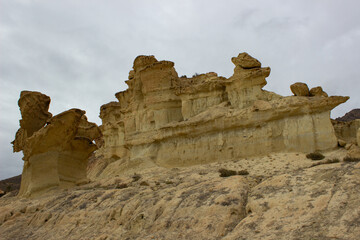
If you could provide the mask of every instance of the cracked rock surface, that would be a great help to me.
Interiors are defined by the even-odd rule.
[[[91,182],[69,189],[50,191],[42,195],[27,199],[6,195],[0,199],[0,231],[2,239],[357,239],[360,234],[360,162],[344,162],[340,159],[346,155],[346,150],[341,149],[325,153],[326,158],[315,163],[300,153],[278,153],[265,156],[179,168],[143,167],[114,165],[114,174],[108,173],[103,177],[93,178]],[[224,177],[220,177],[219,170],[223,168],[243,174]],[[329,164],[329,160],[336,158],[341,160],[336,163]]]

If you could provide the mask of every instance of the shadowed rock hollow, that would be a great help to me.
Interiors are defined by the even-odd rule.
[[[129,89],[115,94],[118,101],[102,105],[100,111],[101,127],[88,122],[82,110],[72,109],[53,117],[48,111],[50,98],[40,93],[26,91],[22,93],[19,102],[22,118],[14,143],[14,151],[24,151],[24,170],[19,197],[15,197],[10,193],[0,198],[0,231],[2,239],[238,239],[357,239],[360,234],[360,169],[359,126],[354,122],[343,125],[330,121],[330,110],[346,101],[348,97],[328,96],[321,87],[308,88],[305,83],[295,83],[290,87],[295,96],[284,97],[263,89],[271,68],[263,68],[258,60],[243,52],[230,60],[235,66],[233,75],[229,78],[220,77],[214,72],[179,78],[171,61],[159,61],[153,56],[139,56],[135,60],[127,82]],[[308,159],[305,154],[320,150],[325,158],[316,161]]]

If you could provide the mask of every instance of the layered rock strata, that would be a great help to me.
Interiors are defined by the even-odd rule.
[[[36,193],[49,188],[54,187],[70,186],[78,182],[86,179],[87,160],[91,153],[97,149],[96,145],[91,142],[101,134],[96,124],[88,122],[85,115],[85,111],[78,109],[71,109],[53,117],[48,111],[50,101],[49,97],[38,92],[32,92],[26,91],[21,93],[19,101],[19,105],[22,117],[20,121],[20,127],[13,142],[14,151],[18,151],[22,150],[24,155],[24,165],[21,185],[19,193],[20,196],[31,196]]]
[[[214,73],[196,75],[191,78],[183,77],[179,78],[171,61],[158,61],[152,56],[140,56],[135,59],[133,67],[126,82],[129,87],[126,91],[120,92],[115,95],[119,101],[106,104],[101,107],[100,116],[103,123],[101,127],[104,137],[104,144],[97,154],[104,155],[105,159],[122,159],[122,161],[150,161],[161,166],[182,166],[219,161],[283,151],[294,151],[309,152],[329,149],[337,146],[337,139],[330,118],[330,111],[339,104],[347,101],[348,97],[335,96],[327,97],[321,89],[313,90],[311,96],[307,87],[306,93],[300,93],[295,96],[285,97],[261,89],[267,84],[266,79],[270,73],[270,67],[262,68],[260,62],[246,53],[242,53],[231,59],[235,66],[234,73],[230,78],[221,77]]]

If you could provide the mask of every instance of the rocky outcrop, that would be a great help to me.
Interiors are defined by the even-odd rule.
[[[135,60],[127,82],[128,90],[114,94],[119,101],[106,104],[101,107],[100,116],[103,123],[101,127],[104,137],[104,145],[97,152],[97,156],[104,156],[105,161],[111,162],[119,160],[131,163],[151,162],[158,165],[170,167],[191,165],[215,161],[223,161],[244,157],[282,151],[296,151],[309,152],[337,147],[337,139],[330,121],[330,110],[349,99],[338,96],[326,97],[321,88],[314,88],[313,95],[323,97],[311,97],[307,84],[297,83],[291,87],[296,96],[284,97],[261,89],[267,84],[266,79],[270,73],[270,67],[262,67],[260,62],[246,53],[242,53],[231,59],[235,66],[234,74],[228,79],[211,72],[190,77],[178,77],[172,62],[166,61],[159,61],[153,56],[139,56]]]
[[[88,122],[85,116],[85,111],[77,109],[72,109],[59,114],[53,117],[47,112],[50,102],[50,98],[40,93],[27,91],[21,93],[19,105],[22,116],[20,123],[20,128],[13,143],[15,151],[22,149],[24,156],[24,166],[19,196],[32,196],[36,193],[54,187],[64,187],[73,185],[77,182],[86,180],[87,158],[98,148],[91,142],[101,134],[96,124]]]

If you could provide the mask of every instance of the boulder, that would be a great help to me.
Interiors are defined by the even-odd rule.
[[[261,63],[256,59],[249,55],[248,53],[244,52],[245,53],[241,53],[236,57],[234,57],[230,60],[236,65],[234,66],[239,66],[245,69],[255,68],[259,68],[261,67]]]
[[[307,84],[299,82],[295,83],[290,86],[290,88],[292,92],[295,96],[310,96],[309,88],[308,88]]]
[[[310,90],[310,96],[317,96],[324,97],[328,97],[328,94],[327,93],[323,91],[322,87],[318,86],[319,87],[315,87],[311,89]]]

